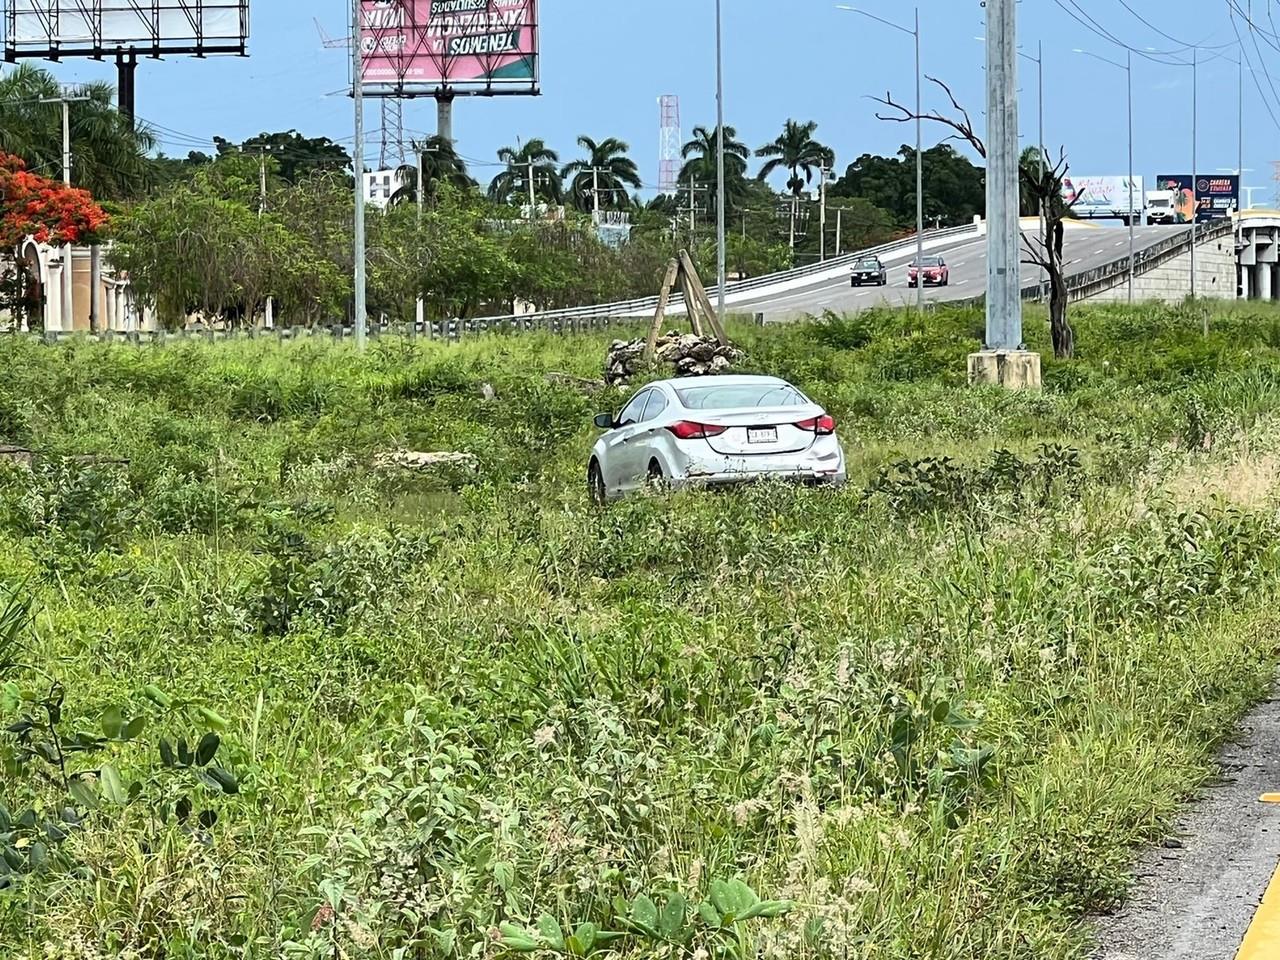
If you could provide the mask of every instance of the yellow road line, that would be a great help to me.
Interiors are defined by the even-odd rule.
[[[1280,804],[1280,793],[1270,793],[1262,795],[1259,802],[1271,804]]]
[[[1238,953],[1236,960],[1276,960],[1280,955],[1280,868],[1272,879]]]

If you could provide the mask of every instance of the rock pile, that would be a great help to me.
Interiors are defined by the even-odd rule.
[[[699,336],[672,331],[658,339],[655,360],[656,364],[672,366],[676,376],[687,377],[714,375],[727,372],[744,357],[735,346],[720,344],[715,338]],[[605,381],[610,385],[623,385],[645,369],[646,338],[630,341],[615,340],[609,348],[605,365]]]
[[[400,468],[410,470],[428,470],[434,467],[446,465],[459,467],[475,472],[479,471],[479,463],[474,454],[463,452],[421,452],[402,450],[397,450],[378,454],[374,457],[374,466],[379,469]]]

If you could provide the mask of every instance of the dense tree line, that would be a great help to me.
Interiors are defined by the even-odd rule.
[[[510,309],[521,301],[541,308],[652,293],[670,256],[680,248],[689,248],[704,270],[713,273],[718,129],[698,125],[684,148],[679,190],[642,202],[645,185],[625,141],[583,134],[568,158],[541,138],[523,139],[497,152],[496,173],[480,182],[451,142],[432,137],[412,145],[412,160],[400,169],[389,208],[369,214],[371,306],[399,319],[410,315],[420,295],[434,315]],[[342,144],[293,131],[264,132],[240,144],[215,135],[209,152],[192,151],[184,159],[153,155],[158,138],[144,126],[133,129],[113,110],[110,85],[91,85],[72,109],[73,183],[108,203],[114,261],[171,324],[194,312],[235,321],[258,314],[269,295],[285,322],[322,322],[350,309],[352,160]],[[834,151],[817,139],[817,123],[788,120],[777,138],[754,149],[726,125],[726,205],[731,275],[753,275],[886,241],[913,228],[915,220],[915,153],[906,146],[893,158],[864,154],[839,173]],[[23,159],[31,170],[53,176],[61,166],[61,113],[56,82],[47,72],[23,65],[0,79],[0,149]],[[964,223],[983,210],[983,172],[945,143],[924,153],[926,217],[931,225]],[[631,227],[628,242],[611,246],[600,241],[591,214],[626,211]],[[826,194],[826,232],[821,234],[819,197]],[[544,216],[543,206],[565,211],[564,216]],[[781,192],[769,182],[785,174]]]

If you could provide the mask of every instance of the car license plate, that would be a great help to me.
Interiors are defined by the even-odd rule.
[[[777,439],[777,429],[774,427],[766,428],[748,428],[748,442],[752,444],[776,443]]]

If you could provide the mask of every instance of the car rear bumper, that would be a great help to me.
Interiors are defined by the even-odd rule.
[[[808,450],[795,453],[763,456],[703,455],[682,457],[667,474],[672,485],[725,485],[771,479],[842,485],[847,477],[844,454],[834,437],[823,437]]]
[[[769,481],[789,482],[817,486],[843,487],[848,479],[844,470],[834,474],[828,474],[794,471],[744,471],[733,473],[693,475],[683,479],[672,481],[672,486],[679,488],[721,487]]]

